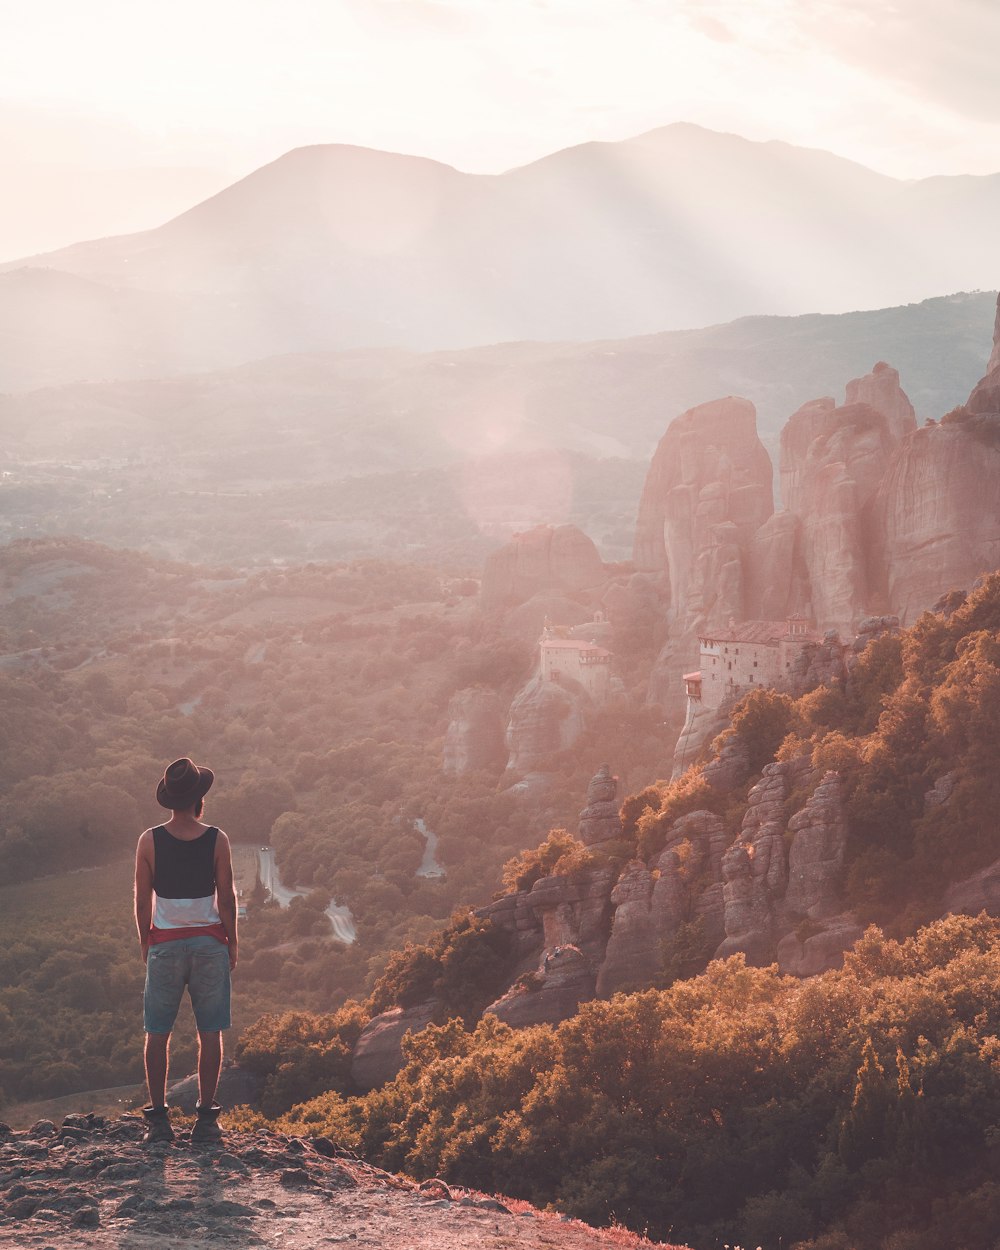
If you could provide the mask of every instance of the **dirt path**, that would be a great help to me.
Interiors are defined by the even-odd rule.
[[[247,1246],[305,1250],[334,1245],[385,1250],[543,1250],[604,1250],[649,1247],[653,1244],[624,1232],[595,1230],[579,1222],[431,1181],[421,1185],[370,1167],[323,1138],[300,1139],[265,1133],[229,1134],[221,1147],[193,1147],[182,1130],[174,1144],[143,1147],[141,1121],[133,1116],[111,1121],[70,1115],[60,1127],[45,1121],[20,1134],[0,1129],[0,1245],[55,1250],[92,1246],[96,1250],[205,1250]]]

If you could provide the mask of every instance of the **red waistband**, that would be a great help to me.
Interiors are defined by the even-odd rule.
[[[228,945],[228,940],[225,929],[220,921],[211,925],[193,926],[179,928],[161,929],[151,926],[149,932],[149,944],[153,945],[170,941],[202,936],[210,936]]]

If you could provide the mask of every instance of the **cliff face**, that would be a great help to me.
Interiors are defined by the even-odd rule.
[[[605,862],[573,874],[543,877],[529,889],[499,898],[478,912],[510,936],[510,977],[507,990],[485,1010],[516,1028],[573,1016],[582,1002],[661,983],[669,968],[693,959],[694,966],[739,953],[756,966],[777,961],[783,972],[804,976],[841,965],[844,952],[862,933],[852,916],[843,912],[839,882],[848,831],[838,775],[815,772],[806,758],[768,765],[749,793],[741,829],[734,840],[718,814],[705,810],[688,813],[671,824],[662,849],[646,859],[635,858],[618,870]],[[399,1042],[405,1030],[425,1028],[438,1004],[431,1002],[385,1012],[367,1025],[356,1047],[352,1078],[365,1089],[390,1079],[400,1064]],[[580,829],[597,848],[621,836],[613,778],[605,765],[593,778]],[[705,770],[706,781],[725,794],[733,794],[749,776],[746,759],[733,747]]]
[[[545,681],[537,674],[518,693],[511,704],[506,732],[506,745],[509,753],[507,767],[508,773],[523,775],[537,769],[554,755],[572,745],[583,729],[585,715],[592,702],[583,688],[568,680],[558,683]]]
[[[478,770],[501,771],[506,764],[507,754],[504,738],[504,711],[496,693],[486,689],[470,688],[458,692],[453,696],[448,709],[449,723],[444,745],[443,772],[457,774]]]
[[[964,406],[942,422],[917,430],[914,410],[894,368],[883,362],[847,384],[844,405],[826,397],[809,402],[792,415],[781,434],[782,512],[772,512],[767,457],[756,436],[753,406],[731,398],[689,410],[670,425],[654,456],[641,502],[635,541],[635,562],[668,582],[668,636],[650,678],[648,693],[680,727],[680,675],[697,665],[697,637],[701,632],[746,619],[779,620],[801,611],[821,629],[850,634],[869,613],[896,613],[905,625],[951,588],[971,585],[980,574],[1000,566],[1000,303],[988,372]],[[685,758],[695,739],[686,728]]]
[[[691,409],[672,422],[655,452],[640,503],[634,551],[635,564],[641,569],[664,572],[669,580],[671,617],[685,628],[698,621],[713,622],[744,613],[742,555],[754,534],[773,512],[772,469],[769,456],[757,436],[755,407],[748,401],[731,397]]]
[[[881,523],[881,560],[890,608],[906,625],[951,588],[969,588],[981,574],[1000,566],[1000,300],[987,374],[972,392],[966,405],[939,425],[931,424],[908,436],[898,448],[880,490],[878,504]]]
[[[882,558],[889,606],[906,625],[951,588],[969,588],[980,574],[1000,566],[1000,449],[975,433],[966,421],[921,428],[903,442],[891,464],[879,496],[882,537]]]
[[[902,430],[915,425],[911,405],[899,387],[897,372],[879,364],[873,373],[849,383],[847,397],[867,396],[881,406],[856,400],[838,408],[831,400],[820,400],[804,406],[790,418],[781,434],[781,479],[784,504],[799,521],[801,557],[808,583],[809,599],[804,611],[824,627],[849,632],[858,618],[877,601],[880,587],[872,570],[878,539],[874,502]]]

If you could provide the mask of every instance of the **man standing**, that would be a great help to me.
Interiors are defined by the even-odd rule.
[[[169,764],[156,790],[157,803],[173,813],[166,823],[142,833],[137,845],[135,883],[135,917],[146,974],[144,998],[145,1067],[150,1103],[144,1109],[147,1142],[173,1140],[165,1098],[169,1039],[186,985],[190,994],[199,1040],[197,1121],[192,1133],[192,1142],[217,1142],[222,1136],[217,1120],[221,1108],[215,1101],[222,1059],[222,1030],[230,1027],[230,976],[237,963],[237,909],[229,837],[219,829],[202,823],[204,797],[214,782],[214,773],[184,757]]]

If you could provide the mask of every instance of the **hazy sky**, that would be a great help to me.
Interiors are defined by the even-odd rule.
[[[0,257],[72,239],[153,224],[300,143],[348,142],[432,156],[470,171],[495,172],[588,139],[617,139],[681,119],[759,139],[776,138],[833,151],[899,177],[1000,171],[999,0],[620,0],[197,0],[155,5],[148,0],[0,0],[0,172],[8,184],[0,211]],[[115,182],[94,175],[115,170]]]

